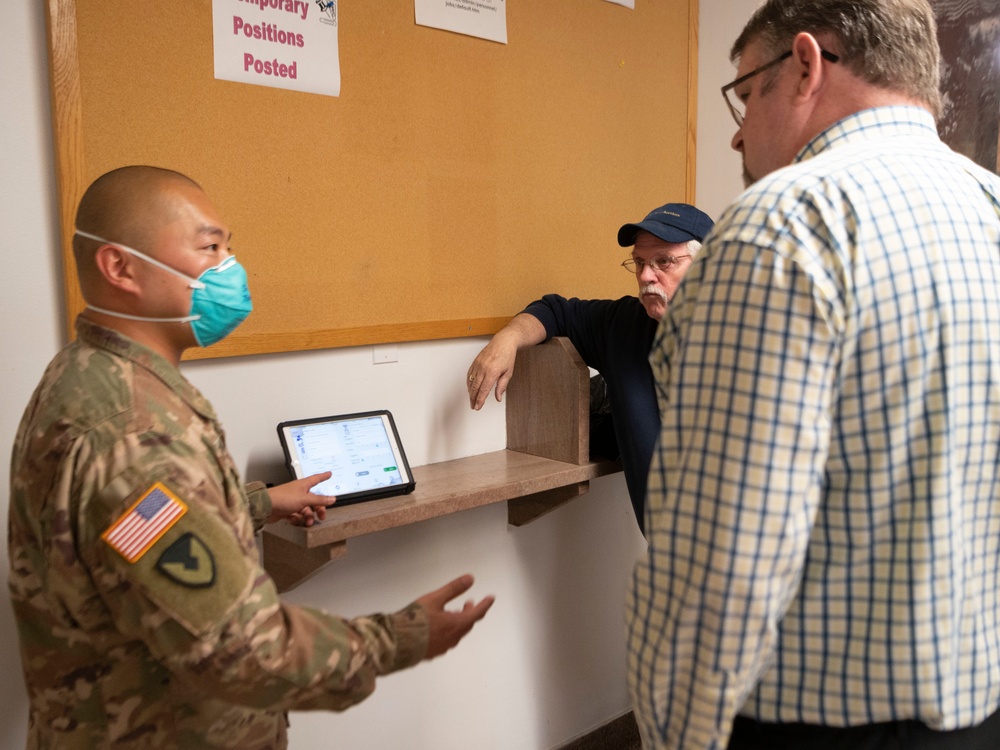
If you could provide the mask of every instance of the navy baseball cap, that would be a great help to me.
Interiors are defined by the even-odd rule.
[[[681,243],[696,240],[701,243],[715,224],[708,215],[691,205],[680,203],[668,203],[651,211],[641,222],[622,225],[618,233],[618,242],[621,247],[629,247],[635,244],[636,236],[640,230],[644,230],[666,242],[673,243]]]

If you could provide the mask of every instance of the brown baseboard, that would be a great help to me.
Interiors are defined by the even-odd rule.
[[[630,711],[587,734],[579,738],[559,747],[558,750],[641,750],[641,741],[634,714]]]

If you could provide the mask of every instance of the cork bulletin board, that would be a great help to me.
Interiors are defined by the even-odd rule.
[[[693,201],[698,0],[637,0],[635,11],[601,0],[507,0],[508,45],[415,25],[413,0],[340,0],[338,14],[342,86],[339,98],[214,80],[211,0],[159,3],[118,0],[46,0],[68,324],[82,308],[70,247],[74,210],[86,186],[98,175],[124,164],[151,164],[181,171],[201,183],[233,231],[235,253],[247,269],[256,311],[230,338],[192,356],[215,357],[493,334],[529,301],[549,291],[580,297],[615,297],[634,292],[634,279],[615,266],[627,255],[615,242],[617,227],[668,201]]]

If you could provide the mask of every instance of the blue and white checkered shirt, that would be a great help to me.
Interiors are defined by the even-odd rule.
[[[944,730],[978,724],[1000,705],[1000,181],[940,142],[931,116],[920,108],[886,107],[853,114],[816,137],[791,165],[754,184],[728,209],[694,262],[670,307],[651,353],[663,424],[650,472],[647,516],[648,556],[637,564],[629,597],[628,671],[631,694],[647,748],[724,748],[736,713],[764,721],[844,726],[910,718]]]

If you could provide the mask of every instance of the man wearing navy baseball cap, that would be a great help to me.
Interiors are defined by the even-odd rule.
[[[568,337],[586,364],[600,372],[606,382],[612,420],[628,489],[639,528],[643,528],[647,476],[653,448],[659,433],[660,422],[654,383],[648,360],[656,328],[691,261],[714,224],[711,218],[695,207],[681,203],[669,203],[650,211],[642,221],[623,225],[618,232],[618,245],[632,248],[631,256],[620,264],[636,277],[639,296],[626,296],[616,300],[584,300],[551,294],[530,304],[495,335],[470,366],[467,381],[471,408],[479,410],[492,389],[499,402],[512,375],[517,351],[556,336]]]

